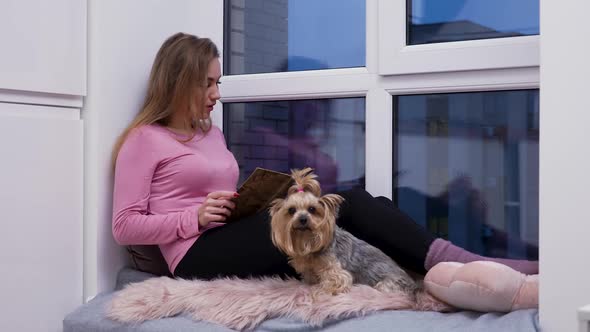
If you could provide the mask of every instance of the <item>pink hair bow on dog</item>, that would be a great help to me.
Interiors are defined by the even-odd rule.
[[[297,192],[304,192],[304,189],[300,187],[297,189]]]

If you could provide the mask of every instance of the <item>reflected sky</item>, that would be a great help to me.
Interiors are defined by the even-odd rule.
[[[501,32],[511,32],[515,31],[527,35],[539,34],[539,0],[419,0],[410,0],[412,8],[412,23],[417,24],[424,24],[468,20]]]
[[[288,39],[289,70],[301,70],[334,68],[361,67],[365,65],[365,0],[290,0],[288,4]],[[312,58],[316,61],[308,61]]]

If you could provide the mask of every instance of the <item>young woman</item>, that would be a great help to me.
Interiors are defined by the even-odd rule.
[[[266,212],[229,224],[222,223],[235,206],[231,199],[237,195],[238,165],[233,155],[227,149],[222,132],[211,123],[209,115],[220,96],[218,86],[221,74],[218,49],[209,39],[181,33],[177,33],[166,40],[157,54],[152,68],[146,97],[142,109],[118,140],[113,152],[115,171],[113,207],[113,234],[118,243],[124,245],[154,244],[158,245],[171,273],[178,277],[207,279],[222,276],[236,276],[240,277],[273,275],[294,276],[296,272],[288,265],[286,257],[277,250],[271,242],[268,216]],[[476,260],[496,260],[526,274],[538,273],[538,262],[486,258],[474,254],[435,237],[395,207],[392,201],[383,197],[374,198],[364,190],[354,190],[340,193],[346,200],[341,209],[338,224],[356,236],[379,248],[401,265],[414,271],[423,273],[440,261],[470,262]]]

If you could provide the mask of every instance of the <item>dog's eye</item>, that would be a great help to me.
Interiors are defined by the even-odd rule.
[[[316,212],[316,208],[312,206],[308,208],[308,212],[312,214],[314,214]]]
[[[294,215],[296,213],[296,209],[293,207],[292,207],[288,209],[288,213],[291,215]]]

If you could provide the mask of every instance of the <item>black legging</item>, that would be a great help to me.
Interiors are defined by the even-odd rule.
[[[186,278],[210,279],[218,277],[235,276],[240,278],[266,276],[298,276],[287,262],[287,257],[276,249],[272,243],[270,235],[270,218],[267,212],[264,212],[208,231],[201,235],[177,266],[174,274],[179,277]],[[377,247],[404,267],[419,273],[425,273],[424,263],[429,248],[435,237],[394,206],[392,201],[384,197],[375,198],[361,188],[339,193],[345,198],[337,220],[337,224],[359,238]]]

